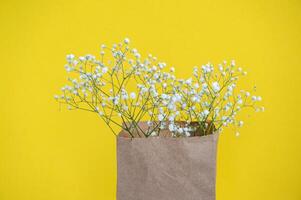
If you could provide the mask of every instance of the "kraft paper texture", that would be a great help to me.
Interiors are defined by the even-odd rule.
[[[117,139],[117,200],[215,200],[216,168],[216,160],[218,133],[210,135],[178,138],[174,138],[166,136],[142,138],[128,138],[121,134]]]

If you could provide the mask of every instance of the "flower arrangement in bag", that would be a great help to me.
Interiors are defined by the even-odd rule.
[[[175,68],[169,67],[163,62],[159,62],[156,57],[149,55],[144,59],[135,48],[130,48],[127,37],[124,41],[111,47],[101,46],[100,56],[96,57],[92,55],[77,57],[72,54],[67,55],[67,63],[64,68],[70,75],[68,79],[69,84],[62,86],[62,95],[55,95],[55,99],[60,103],[65,104],[69,110],[83,110],[97,114],[116,136],[121,129],[132,137],[140,137],[159,136],[162,130],[169,130],[173,137],[181,137],[192,136],[196,131],[201,135],[211,134],[216,131],[221,131],[223,127],[230,125],[237,127],[243,126],[243,122],[237,119],[237,114],[244,108],[252,108],[256,111],[263,111],[264,108],[257,105],[262,97],[252,95],[247,91],[236,89],[238,78],[247,74],[242,69],[236,66],[234,61],[220,63],[216,69],[211,63],[198,67],[194,67],[191,78],[181,79],[175,76]],[[146,121],[147,128],[143,127],[141,121]]]

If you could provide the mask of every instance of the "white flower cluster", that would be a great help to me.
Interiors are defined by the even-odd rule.
[[[243,125],[243,121],[237,120],[237,114],[244,108],[248,107],[253,108],[257,111],[264,111],[264,107],[258,107],[256,103],[263,99],[259,96],[252,96],[251,98],[250,92],[242,90],[237,91],[237,83],[240,77],[247,74],[239,67],[237,68],[234,61],[232,61],[228,64],[225,60],[223,63],[218,65],[218,69],[216,71],[213,65],[209,63],[200,67],[194,67],[193,76],[186,80],[178,80],[177,84],[179,89],[177,92],[182,97],[183,101],[180,102],[181,108],[181,120],[184,120],[188,122],[195,121],[199,123],[201,131],[206,134],[209,128],[213,128],[213,130],[220,131],[223,126],[234,125],[234,127],[240,127]]]
[[[69,109],[79,109],[97,113],[116,135],[115,127],[122,128],[132,136],[136,133],[140,136],[158,136],[161,130],[168,129],[175,137],[190,136],[198,130],[203,135],[209,134],[213,131],[219,131],[224,126],[232,124],[239,128],[244,122],[236,120],[237,113],[243,108],[251,107],[259,111],[264,109],[256,106],[257,101],[261,101],[261,96],[253,96],[246,91],[235,92],[239,76],[247,74],[240,68],[236,68],[234,60],[229,65],[225,62],[219,65],[217,71],[211,63],[198,67],[194,67],[192,78],[184,79],[179,79],[174,75],[175,67],[168,68],[164,62],[159,62],[156,57],[150,55],[142,60],[140,53],[134,48],[130,48],[130,40],[126,38],[123,42],[109,47],[101,45],[100,55],[98,59],[94,55],[89,55],[77,57],[72,54],[67,55],[65,69],[71,76],[67,79],[70,83],[62,88],[62,95],[55,95],[55,99],[61,103],[67,104]],[[148,121],[148,131],[139,126],[141,121]],[[191,126],[191,122],[197,122],[198,126]]]

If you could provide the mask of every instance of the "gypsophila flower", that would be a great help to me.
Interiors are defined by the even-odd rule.
[[[158,118],[159,121],[163,121],[164,117],[164,115],[163,114],[159,114],[158,117]]]
[[[125,38],[124,41],[125,44],[129,44],[130,42],[131,41],[127,38]]]
[[[153,132],[151,132],[150,136],[154,137],[158,135],[157,134],[154,130]]]
[[[219,83],[217,82],[213,82],[212,85],[213,90],[215,93],[219,92],[220,88]]]
[[[136,97],[136,95],[133,91],[131,94],[130,92],[130,97],[131,99],[135,99]]]
[[[55,100],[62,104],[66,104],[68,110],[84,110],[96,113],[110,128],[116,136],[116,128],[125,130],[131,137],[142,131],[141,121],[147,121],[147,130],[141,134],[147,137],[160,135],[160,130],[168,129],[173,137],[191,137],[193,131],[198,130],[202,135],[211,134],[215,131],[220,131],[225,126],[234,126],[239,127],[243,126],[243,121],[237,119],[239,112],[245,108],[252,108],[257,112],[264,111],[264,107],[258,105],[262,98],[253,94],[255,90],[251,93],[244,90],[238,90],[237,82],[240,77],[247,74],[241,67],[237,67],[235,61],[221,63],[215,67],[211,62],[200,67],[194,66],[190,77],[178,79],[175,75],[175,68],[167,66],[166,62],[161,62],[154,56],[150,54],[145,58],[136,49],[129,46],[130,40],[126,38],[121,42],[110,46],[102,45],[98,57],[89,54],[78,57],[72,54],[66,56],[67,63],[65,68],[69,75],[68,84],[61,88],[62,94],[53,96]]]
[[[69,62],[73,60],[75,57],[73,54],[70,54],[66,56],[67,61],[69,61]]]
[[[238,99],[237,103],[240,104],[244,103],[243,102],[243,100],[242,99]]]
[[[168,127],[171,132],[172,132],[176,129],[175,128],[174,124],[169,124],[169,126]]]

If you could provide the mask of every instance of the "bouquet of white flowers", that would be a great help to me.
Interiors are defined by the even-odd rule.
[[[173,137],[181,137],[194,136],[196,132],[200,135],[206,135],[221,131],[223,126],[233,125],[240,128],[244,122],[236,119],[237,114],[243,109],[249,107],[261,112],[263,108],[256,105],[261,100],[261,96],[252,96],[249,91],[242,90],[236,91],[237,82],[240,76],[247,74],[232,61],[230,63],[224,62],[216,68],[209,63],[200,67],[194,67],[192,77],[187,79],[176,78],[174,67],[167,68],[166,63],[157,61],[156,57],[149,55],[143,59],[137,50],[129,46],[130,41],[126,38],[123,42],[107,47],[102,44],[99,59],[92,55],[77,57],[72,54],[67,55],[66,71],[71,74],[68,80],[70,84],[63,86],[61,95],[55,95],[55,99],[60,103],[67,104],[69,110],[79,109],[95,113],[105,122],[116,136],[120,128],[131,137],[139,137],[160,136],[161,131],[168,129]],[[148,128],[142,127],[142,121],[146,121]]]
[[[102,44],[99,59],[92,55],[77,57],[71,54],[67,56],[66,70],[70,73],[69,79],[70,83],[62,88],[63,95],[56,95],[55,99],[60,103],[67,104],[69,110],[78,109],[96,113],[108,126],[116,136],[120,132],[117,138],[117,200],[139,200],[170,199],[174,200],[193,199],[215,200],[216,160],[218,134],[213,134],[221,131],[222,127],[231,125],[236,128],[242,126],[243,122],[237,119],[237,115],[242,109],[250,107],[258,111],[263,111],[263,107],[258,107],[257,102],[261,101],[261,97],[252,95],[247,91],[237,89],[238,78],[247,74],[232,61],[230,63],[224,62],[216,68],[209,63],[200,67],[194,67],[191,77],[184,79],[175,77],[175,68],[166,66],[165,62],[158,62],[156,57],[150,55],[143,60],[135,48],[130,48],[128,38],[121,43],[108,47]]]

